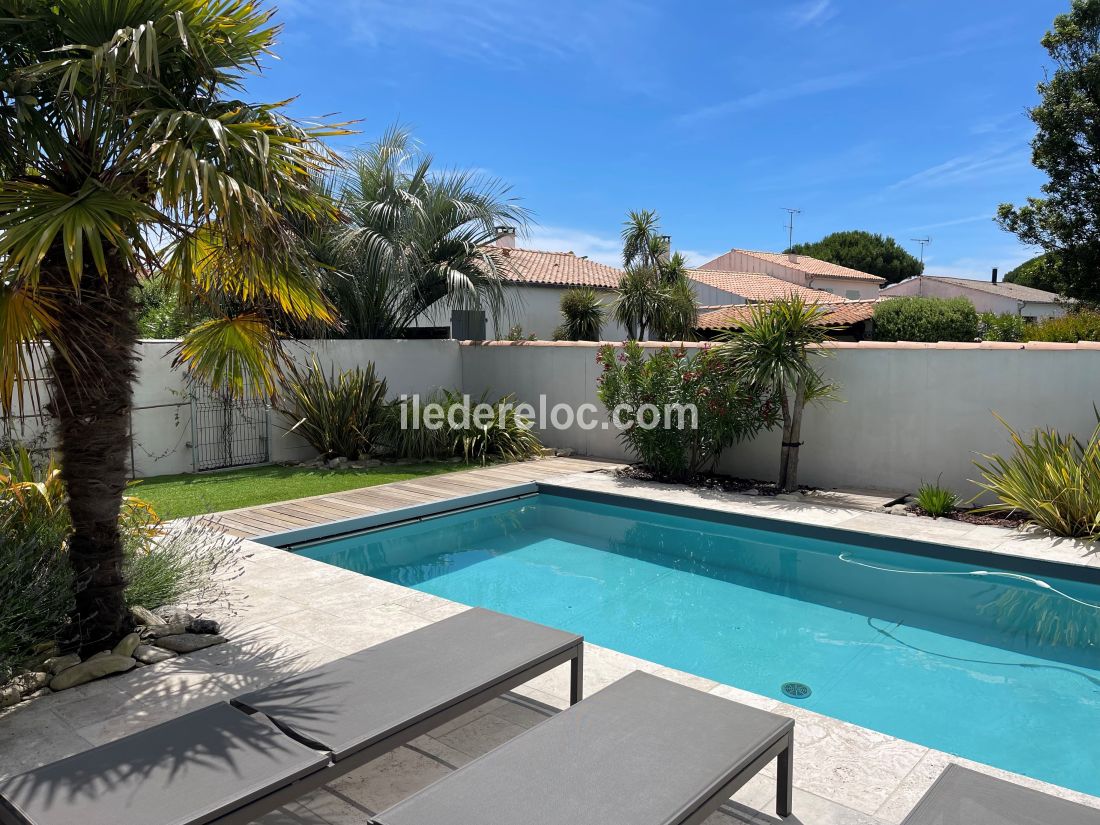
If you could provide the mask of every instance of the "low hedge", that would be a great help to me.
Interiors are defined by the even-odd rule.
[[[979,335],[979,319],[973,304],[964,298],[900,297],[882,301],[876,305],[873,316],[874,338],[880,341],[906,341],[925,342],[952,341],[974,341]]]

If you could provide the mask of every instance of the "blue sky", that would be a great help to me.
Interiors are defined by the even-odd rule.
[[[618,259],[618,231],[628,209],[656,208],[675,247],[699,263],[733,247],[778,250],[786,245],[785,207],[798,207],[794,239],[808,242],[837,229],[862,229],[887,233],[916,253],[911,237],[930,236],[925,272],[986,278],[992,265],[1006,271],[1034,253],[991,222],[997,204],[1037,194],[1043,178],[1030,164],[1031,125],[1024,111],[1037,101],[1035,85],[1050,62],[1037,41],[1069,0],[874,0],[639,2],[632,0],[560,0],[522,3],[511,0],[289,0],[278,5],[284,30],[275,60],[248,87],[258,101],[297,96],[292,113],[305,118],[326,115],[360,119],[361,135],[340,142],[347,147],[370,140],[396,120],[409,126],[441,165],[482,170],[509,183],[537,221],[525,247],[574,251],[613,263]]]

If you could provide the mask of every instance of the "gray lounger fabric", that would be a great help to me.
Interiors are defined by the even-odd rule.
[[[793,720],[736,703],[636,671],[589,698],[551,718],[375,817],[375,825],[516,825],[520,823],[559,825],[665,825],[687,821],[775,742],[792,732]]]
[[[483,609],[475,608],[330,664],[232,700],[233,704],[251,713],[260,712],[301,741],[331,751],[337,761],[439,713],[469,697],[532,668],[537,663],[575,648],[583,642],[582,637]]]
[[[1100,810],[1087,807],[1009,782],[951,764],[941,775],[901,825],[1100,825]]]
[[[0,793],[7,803],[0,801],[0,822],[29,822],[39,825],[204,825],[263,796],[274,786],[286,786],[329,765],[328,757],[293,741],[269,725],[220,703],[1,782]]]

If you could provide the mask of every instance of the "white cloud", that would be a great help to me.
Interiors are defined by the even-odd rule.
[[[680,252],[685,258],[689,267],[696,267],[713,260],[729,250],[724,250],[716,252],[691,250],[689,249],[676,249],[673,242],[674,251]]]
[[[864,72],[842,72],[780,86],[763,88],[749,94],[719,103],[699,108],[677,116],[676,122],[680,127],[691,126],[728,115],[802,97],[850,88],[862,84],[868,78]]]
[[[993,221],[993,215],[984,212],[983,214],[972,216],[948,220],[907,228],[904,232],[920,232],[935,229],[968,224],[983,221]]]
[[[837,15],[838,11],[833,5],[831,0],[811,0],[798,6],[789,12],[788,18],[795,27],[820,26]]]
[[[994,177],[1007,173],[1014,173],[1030,167],[1031,151],[1027,148],[1017,146],[995,147],[983,152],[960,155],[912,174],[890,185],[887,191],[911,188],[929,188],[962,184],[976,179]]]
[[[621,240],[617,237],[610,237],[585,230],[567,227],[547,226],[536,226],[529,230],[527,237],[521,240],[518,245],[528,248],[545,251],[567,252],[571,251],[580,256],[586,256],[593,260],[613,266],[621,266]]]

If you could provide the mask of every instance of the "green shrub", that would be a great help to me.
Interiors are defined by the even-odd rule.
[[[563,293],[560,303],[560,310],[564,320],[558,330],[561,340],[584,341],[599,341],[606,313],[596,290],[591,288],[573,288]]]
[[[683,349],[661,348],[647,358],[643,349],[636,341],[626,343],[620,355],[610,344],[601,348],[596,358],[603,371],[598,380],[598,396],[613,417],[618,407],[620,422],[627,425],[618,437],[643,465],[660,477],[686,479],[705,469],[713,469],[724,451],[731,446],[776,425],[779,407],[775,394],[762,394],[737,378],[728,363],[714,350],[703,350],[689,357]],[[640,427],[633,415],[645,405],[655,405],[661,414],[660,425],[652,428]],[[684,414],[684,426],[680,426],[675,415],[665,417],[664,412],[675,405],[694,406],[695,416]]]
[[[927,342],[950,341],[973,341],[978,335],[978,317],[973,305],[964,298],[901,297],[888,299],[876,304],[873,316],[874,339],[881,341],[904,341]]]
[[[998,314],[987,312],[979,315],[978,337],[985,341],[1012,342],[1028,341],[1031,324],[1022,317],[1014,314]]]
[[[0,455],[0,581],[4,581],[4,597],[0,601],[0,685],[58,643],[68,641],[74,597],[82,583],[74,579],[66,553],[71,524],[59,469],[52,455],[45,467],[36,467],[27,448],[16,445]],[[236,541],[195,521],[183,527],[164,528],[151,507],[138,498],[125,497],[119,518],[124,546],[124,574],[129,581],[125,595],[127,603],[151,608],[190,601],[209,602],[221,596],[222,575],[235,554]]]
[[[375,377],[375,364],[368,362],[365,369],[359,367],[338,373],[334,367],[326,373],[315,356],[305,368],[292,367],[284,394],[275,402],[278,412],[294,423],[289,430],[300,435],[324,457],[342,456],[354,460],[371,453],[387,422],[386,381]]]
[[[934,518],[939,518],[953,511],[959,502],[958,496],[950,490],[941,486],[937,483],[922,483],[918,489],[916,496],[916,502],[919,507]]]
[[[1100,341],[1100,311],[1092,310],[1080,310],[1059,318],[1049,318],[1030,326],[1027,340],[1054,342],[1075,343],[1079,341]]]
[[[531,428],[531,421],[517,413],[513,396],[505,396],[491,402],[487,391],[476,401],[456,390],[442,390],[425,400],[408,398],[394,404],[390,419],[390,428],[385,440],[398,457],[413,459],[438,459],[459,457],[468,462],[485,463],[491,459],[522,460],[540,455],[542,448],[540,440]],[[492,412],[478,418],[478,408]]]
[[[1063,436],[1053,430],[1037,430],[1027,441],[998,416],[1009,432],[1015,449],[1011,456],[985,455],[975,463],[983,478],[977,485],[996,496],[999,503],[979,508],[982,512],[1007,508],[1025,512],[1031,521],[1060,536],[1092,538],[1100,537],[1100,419],[1087,444],[1072,436]]]

